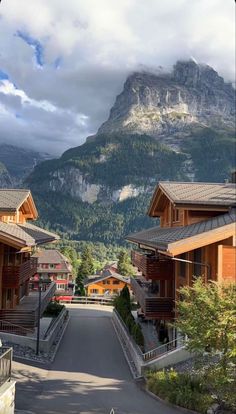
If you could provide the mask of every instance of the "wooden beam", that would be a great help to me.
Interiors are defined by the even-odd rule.
[[[194,236],[169,244],[167,249],[167,253],[171,254],[174,256],[208,245],[228,238],[235,234],[235,222],[230,224],[226,225],[216,229]]]

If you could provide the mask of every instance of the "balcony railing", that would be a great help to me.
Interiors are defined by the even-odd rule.
[[[41,312],[41,316],[49,303],[52,299],[55,294],[56,288],[56,284],[55,282],[51,282],[42,293],[41,300],[41,307],[40,305]],[[38,312],[38,308],[37,311],[36,313]],[[38,307],[38,303],[37,306]]]
[[[0,386],[4,385],[3,384],[11,379],[11,375],[12,355],[12,348],[6,347],[0,347]]]
[[[161,259],[153,255],[143,254],[136,251],[131,251],[131,260],[133,265],[138,268],[138,269],[146,279],[159,280],[173,280],[173,261],[166,259]]]
[[[159,319],[168,320],[174,318],[174,302],[172,297],[158,297],[156,293],[152,293],[151,288],[151,284],[147,282],[143,282],[137,278],[131,278],[131,287],[137,300],[141,307],[147,319]]]
[[[30,259],[18,266],[3,266],[2,275],[2,283],[3,288],[14,288],[18,287],[27,280],[34,275],[37,271],[37,258],[32,258]]]

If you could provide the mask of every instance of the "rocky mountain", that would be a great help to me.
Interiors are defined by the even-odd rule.
[[[66,151],[60,158],[43,162],[36,166],[24,183],[32,189],[42,218],[43,224],[65,234],[70,238],[81,240],[103,241],[107,243],[122,242],[125,234],[152,225],[145,213],[154,187],[159,180],[169,180],[222,181],[230,176],[230,172],[235,164],[234,111],[234,92],[232,86],[228,84],[209,66],[198,65],[194,62],[177,62],[172,73],[166,74],[135,73],[128,78],[110,113],[109,119],[100,127],[97,134],[86,141],[83,145]]]
[[[0,162],[0,188],[11,188],[12,186],[12,181],[10,176],[4,164]]]
[[[124,85],[123,91],[117,97],[108,119],[98,130],[98,134],[110,134],[119,132],[144,133],[156,138],[178,150],[185,137],[191,135],[196,128],[206,127],[224,131],[228,129],[234,129],[235,121],[235,94],[232,85],[225,82],[214,69],[206,65],[199,65],[192,61],[178,61],[174,67],[172,72],[167,74],[135,73],[128,77]]]
[[[11,145],[0,143],[0,164],[4,165],[4,170],[2,169],[2,175],[1,172],[1,166],[0,169],[0,187],[17,187],[22,185],[24,179],[29,175],[36,165],[46,159],[51,158],[48,154],[36,152],[29,149],[18,147]],[[3,177],[1,181],[1,176]]]

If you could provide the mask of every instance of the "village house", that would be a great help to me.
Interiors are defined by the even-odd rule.
[[[234,173],[232,183],[225,183],[160,182],[155,191],[148,212],[149,217],[160,218],[160,226],[152,228],[127,236],[127,240],[137,246],[131,255],[133,265],[140,271],[141,275],[131,278],[131,287],[146,319],[153,321],[159,333],[165,331],[165,336],[170,340],[175,339],[176,331],[168,325],[175,319],[175,301],[178,297],[178,289],[185,285],[192,285],[194,278],[201,276],[207,281],[211,280],[226,284],[236,283],[236,186]]]
[[[24,330],[29,329],[33,330],[37,323],[38,301],[38,292],[29,292],[30,279],[37,271],[37,257],[32,257],[32,253],[36,246],[57,240],[59,237],[52,233],[30,223],[38,218],[38,214],[30,191],[21,189],[0,189],[0,331],[9,331],[13,333],[25,334]],[[56,291],[56,287],[55,281],[44,286],[41,298],[41,315]]]
[[[126,285],[130,289],[130,278],[124,277],[117,273],[111,270],[105,269],[101,275],[93,275],[86,279],[84,283],[84,288],[85,286],[87,296],[115,296],[120,293],[120,292]]]
[[[32,255],[32,257],[37,259],[37,272],[31,279],[32,288],[37,288],[39,279],[47,280],[49,279],[56,283],[56,292],[61,291],[65,292],[70,290],[72,293],[72,266],[68,258],[63,255],[59,250],[54,249],[41,249]]]

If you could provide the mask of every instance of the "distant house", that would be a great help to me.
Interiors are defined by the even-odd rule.
[[[37,258],[38,265],[37,268],[37,272],[31,280],[34,286],[37,287],[37,283],[39,279],[50,279],[56,283],[56,287],[57,291],[67,291],[70,289],[72,281],[72,267],[69,261],[60,251],[51,249],[37,251],[32,257]]]
[[[84,286],[86,290],[87,296],[116,296],[126,285],[130,290],[130,279],[122,276],[116,273],[109,270],[105,270],[102,275],[94,275],[90,277],[85,281]]]

